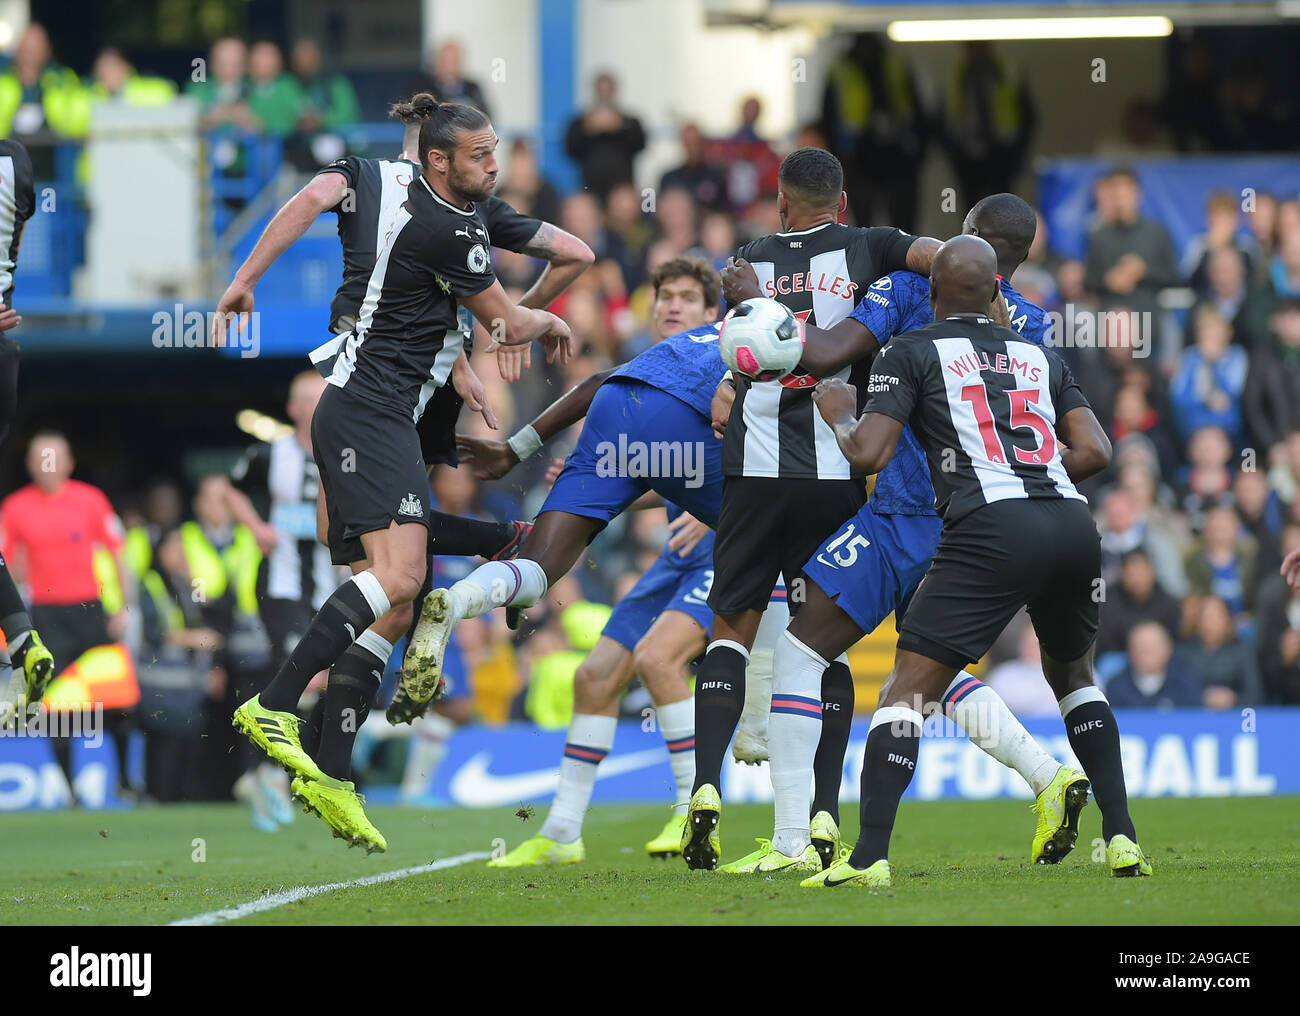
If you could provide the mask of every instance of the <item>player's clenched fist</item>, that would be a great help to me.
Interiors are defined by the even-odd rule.
[[[725,433],[736,394],[735,382],[730,377],[724,377],[718,386],[711,403],[711,416],[712,428],[717,438],[722,439]]]
[[[734,306],[749,299],[762,296],[756,272],[750,263],[741,258],[731,257],[720,271],[724,295],[728,303]]]
[[[856,387],[836,378],[821,380],[813,390],[812,397],[824,420],[832,425],[845,417],[852,417],[856,415],[857,403]]]

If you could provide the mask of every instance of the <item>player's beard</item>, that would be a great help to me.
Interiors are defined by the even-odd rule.
[[[448,184],[458,196],[467,202],[476,202],[485,200],[490,197],[495,187],[495,179],[485,176],[475,176],[460,170],[453,161],[449,168],[447,179]]]

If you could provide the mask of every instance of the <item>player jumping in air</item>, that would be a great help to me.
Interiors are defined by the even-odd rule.
[[[867,472],[881,472],[894,457],[905,427],[910,426],[929,458],[944,527],[935,559],[902,619],[894,670],[880,696],[865,746],[860,801],[860,836],[853,852],[800,884],[812,888],[890,885],[888,847],[899,801],[915,770],[923,718],[917,704],[940,700],[962,667],[982,657],[1015,613],[1026,605],[1041,645],[1044,674],[1057,697],[1071,744],[1089,778],[1102,815],[1107,863],[1114,875],[1151,874],[1129,814],[1115,717],[1092,675],[1093,645],[1099,621],[1100,540],[1085,499],[1073,484],[1107,466],[1110,443],[1063,360],[1053,350],[1036,346],[988,317],[988,309],[999,293],[997,254],[984,239],[962,235],[946,243],[934,258],[930,290],[935,323],[896,338],[875,358],[865,414],[858,418],[857,393],[838,379],[820,383],[814,397],[846,457]]]
[[[329,544],[335,560],[350,563],[356,574],[327,598],[303,637],[266,689],[236,710],[235,723],[271,757],[294,773],[293,792],[340,836],[374,851],[387,843],[366,817],[349,776],[352,745],[372,702],[394,641],[406,630],[427,570],[428,536],[427,479],[416,422],[463,352],[466,331],[458,312],[463,305],[480,321],[493,322],[504,346],[542,341],[551,358],[567,359],[571,337],[567,325],[553,314],[512,304],[494,275],[488,249],[491,239],[475,205],[489,197],[497,179],[496,134],[483,112],[460,104],[437,104],[419,126],[419,173],[385,229],[357,320],[344,337],[312,424],[313,451],[325,491]],[[315,760],[302,749],[294,707],[314,674],[330,667],[320,746]],[[419,702],[433,697],[437,682],[406,679],[406,693]]]
[[[904,427],[895,456],[877,477],[871,501],[830,537],[805,565],[807,600],[776,647],[773,694],[779,701],[813,702],[819,699],[826,664],[878,627],[892,611],[898,624],[935,553],[941,530],[927,461],[911,430]],[[1056,760],[1038,745],[995,692],[964,670],[955,676],[941,700],[944,710],[978,746],[1023,777],[1036,795],[1037,830],[1031,848],[1032,862],[1057,863],[1075,846],[1079,815],[1089,796],[1085,774]],[[821,717],[811,710],[776,709],[769,730],[775,813],[775,834],[755,852],[720,869],[725,872],[798,870],[810,844],[810,787],[821,727]],[[803,366],[811,373],[828,376],[845,362],[871,357],[888,338],[932,323],[929,279],[907,271],[892,273],[873,283],[852,316],[829,330],[807,329]],[[984,237],[997,252],[1000,292],[1014,330],[1038,346],[1050,342],[1051,322],[1042,310],[1023,298],[1007,280],[1027,255],[1037,224],[1032,207],[1014,194],[998,194],[981,200],[968,213],[962,231]],[[744,299],[752,286],[743,264],[726,271],[729,293]]]

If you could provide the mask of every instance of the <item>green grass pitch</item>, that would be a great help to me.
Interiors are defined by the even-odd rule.
[[[894,888],[887,893],[800,890],[796,878],[748,877],[689,872],[680,860],[654,861],[642,849],[669,814],[654,806],[597,806],[588,817],[586,864],[548,869],[488,870],[482,860],[386,882],[346,887],[240,917],[236,924],[761,924],[1295,924],[1300,922],[1300,797],[1135,801],[1133,807],[1142,843],[1157,871],[1150,879],[1112,879],[1092,857],[1101,822],[1094,803],[1084,813],[1079,847],[1058,867],[1032,867],[1026,860],[1034,823],[1030,809],[1020,802],[904,803],[893,841]],[[297,887],[342,883],[472,852],[491,852],[496,839],[512,846],[541,827],[543,806],[525,820],[509,808],[489,811],[374,808],[371,816],[390,841],[389,852],[368,857],[334,839],[320,821],[307,814],[276,834],[257,833],[237,805],[159,807],[131,812],[24,813],[0,816],[0,924],[162,924],[244,904]],[[725,807],[721,829],[724,861],[736,858],[770,829],[770,806]],[[849,805],[843,817],[855,828],[857,810]]]

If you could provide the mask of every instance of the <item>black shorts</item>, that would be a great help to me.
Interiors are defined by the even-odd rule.
[[[982,658],[1022,606],[1026,606],[1043,651],[1054,660],[1069,662],[1084,656],[1095,639],[1099,623],[1100,583],[1100,538],[1086,502],[1070,499],[1003,500],[978,509],[944,530],[935,557],[901,623],[898,647],[954,667],[963,667]]]
[[[367,533],[387,529],[392,522],[428,524],[429,482],[414,421],[399,410],[388,409],[359,398],[333,385],[326,386],[312,420],[313,452],[327,503],[328,529],[327,542],[334,565],[348,565],[367,556],[359,537]]]
[[[829,535],[859,511],[868,499],[863,480],[826,480],[728,476],[724,481],[714,552],[714,579],[707,603],[719,616],[730,616],[749,610],[765,610],[778,577],[784,575],[791,612],[795,613],[803,598],[793,585],[805,565]]]
[[[445,464],[455,468],[459,462],[456,446],[456,427],[464,401],[449,382],[436,391],[429,401],[417,426],[424,460],[428,467]]]

